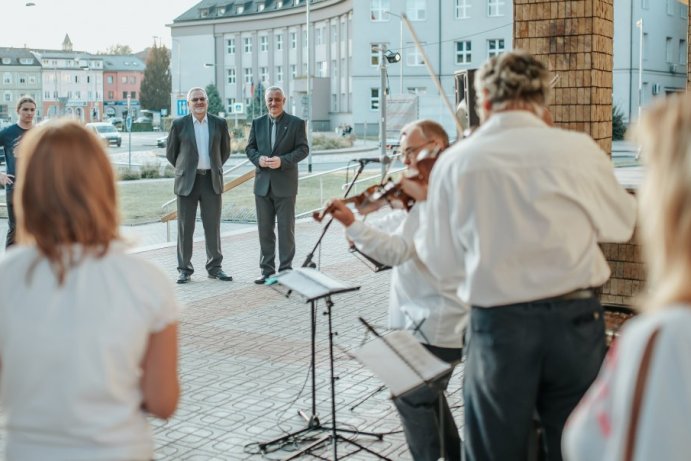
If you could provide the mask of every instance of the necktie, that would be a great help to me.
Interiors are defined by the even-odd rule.
[[[273,119],[272,121],[271,136],[271,148],[273,152],[276,140],[276,123]]]

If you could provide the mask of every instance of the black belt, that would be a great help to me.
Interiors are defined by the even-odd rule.
[[[577,289],[567,293],[558,296],[542,299],[535,301],[536,302],[546,302],[564,301],[586,299],[594,298],[595,294],[594,290],[590,288],[584,289]]]
[[[197,175],[205,175],[209,173],[210,173],[211,170],[209,169],[197,169],[196,172]]]

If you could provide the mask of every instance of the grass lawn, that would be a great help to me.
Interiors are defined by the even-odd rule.
[[[175,210],[175,201],[164,210],[160,208],[162,204],[174,198],[173,189],[173,179],[162,179],[158,180],[146,180],[122,181],[118,183],[119,198],[123,224],[138,224],[158,221],[160,217],[169,212]],[[334,197],[341,197],[344,191],[342,187],[346,180],[345,173],[341,172],[321,176],[302,181],[300,183],[296,206],[298,214],[319,208],[327,200]],[[222,219],[233,221],[256,221],[253,187],[254,181],[250,180],[238,187],[224,194],[223,203]],[[359,184],[351,194],[360,192],[368,185],[376,181],[378,177],[367,184]],[[373,173],[366,173],[364,177],[369,177]]]

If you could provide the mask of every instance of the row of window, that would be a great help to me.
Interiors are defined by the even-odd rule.
[[[482,9],[488,17],[499,17],[505,15],[506,0],[454,0],[453,6],[455,19],[465,19],[470,18],[472,5]],[[374,22],[384,22],[390,20],[391,0],[370,0],[370,20]],[[412,21],[422,21],[427,19],[427,0],[406,0],[406,16]]]
[[[666,0],[666,9],[667,15],[672,16],[679,14],[680,17],[684,18],[688,17],[688,6],[684,4],[679,0]],[[650,9],[651,0],[641,0],[641,8],[646,10]]]
[[[3,101],[6,102],[13,102],[13,93],[9,91],[5,91],[3,95]],[[37,99],[36,94],[31,92],[30,96],[35,100]],[[17,99],[21,97],[26,95],[26,93],[22,93],[17,96]]]
[[[44,99],[57,99],[60,97],[58,91],[44,91]],[[68,91],[65,93],[67,98],[76,98],[77,100],[81,99],[81,91]],[[128,92],[123,90],[122,95],[122,100],[128,99],[128,95],[132,99],[136,99],[137,92],[135,91]],[[94,93],[88,90],[87,96],[87,100],[98,99],[100,98],[100,94],[96,91],[94,99]],[[108,100],[115,100],[115,91],[108,91]]]
[[[242,48],[244,53],[249,54],[253,52],[253,42],[252,37],[242,37]],[[315,45],[322,45],[326,43],[324,37],[324,27],[315,28]],[[259,52],[269,52],[269,46],[268,35],[261,35],[259,38]],[[226,39],[226,53],[233,56],[236,52],[236,42],[235,38]],[[284,49],[284,35],[278,34],[274,36],[275,50],[280,51]],[[291,31],[288,36],[288,40],[290,49],[297,49],[297,32]],[[338,34],[336,25],[332,23],[332,43],[336,42],[338,38]],[[307,47],[307,32],[302,30],[302,40],[303,48]]]
[[[472,42],[469,40],[455,42],[455,60],[456,64],[470,64],[472,60]],[[413,67],[424,65],[424,59],[422,54],[416,46],[412,45],[407,49],[406,56],[406,65]],[[487,39],[487,58],[490,58],[505,51],[505,39],[492,38],[494,39]],[[371,66],[378,66],[380,61],[380,49],[383,44],[371,44],[370,63]]]
[[[103,67],[103,61],[89,61],[88,63],[85,61],[81,61],[78,59],[44,59],[41,61],[43,66],[58,67],[67,67],[88,68],[92,69],[94,68],[99,69]]]
[[[17,84],[24,85],[35,84],[37,83],[37,79],[36,75],[28,75],[20,74],[15,77],[13,73],[9,72],[4,72],[3,75],[2,81],[4,85],[12,84],[16,77]]]
[[[35,61],[31,58],[26,57],[28,58],[19,58],[19,64],[26,65],[32,65]],[[1,60],[2,64],[7,65],[13,64],[12,63],[12,58],[7,57],[3,57]]]
[[[67,74],[63,74],[63,81],[67,83],[79,83],[83,80],[81,74],[75,74],[71,75]],[[121,83],[126,84],[126,83],[133,84],[137,83],[137,76],[122,76],[120,79]],[[56,80],[57,76],[53,73],[47,74],[48,81],[53,82]],[[111,74],[106,77],[106,82],[109,84],[113,84],[115,79]],[[87,84],[93,82],[92,76],[87,75],[85,80]]]
[[[315,77],[328,77],[329,64],[325,61],[316,61]],[[253,69],[249,67],[243,69],[243,82],[251,85],[254,81]],[[229,84],[235,84],[237,81],[237,73],[235,68],[228,68],[226,71],[226,82]],[[269,68],[262,65],[259,69],[259,80],[264,83],[269,82],[270,78],[269,73]],[[284,66],[279,65],[275,67],[275,76],[274,81],[281,82],[284,80]],[[289,75],[291,79],[295,79],[298,75],[297,70],[297,65],[293,64],[289,66]],[[332,73],[331,78],[338,78],[338,69],[336,60],[332,60],[331,65]],[[307,74],[307,63],[303,63],[302,70],[302,74]],[[345,59],[343,59],[342,66],[345,66]]]

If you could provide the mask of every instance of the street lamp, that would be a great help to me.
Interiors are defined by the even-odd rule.
[[[641,17],[636,23],[636,27],[639,28],[639,71],[638,94],[638,118],[640,119],[642,107],[642,80],[643,58],[643,41],[644,37],[643,26],[643,20]]]
[[[403,21],[401,16],[390,11],[387,11],[387,14],[394,16],[399,18],[399,39],[400,41],[399,46],[399,50],[403,50]],[[400,94],[403,94],[403,75],[404,69],[402,65],[400,69],[399,80],[399,90]],[[399,56],[399,62],[400,60],[400,54]]]
[[[386,63],[395,63],[400,62],[401,58],[400,53],[389,50],[383,44],[377,47],[380,54],[379,62],[380,78],[379,101],[379,112],[380,152],[382,179],[386,173],[387,167],[385,162],[383,161],[386,156],[386,118],[387,74]]]

